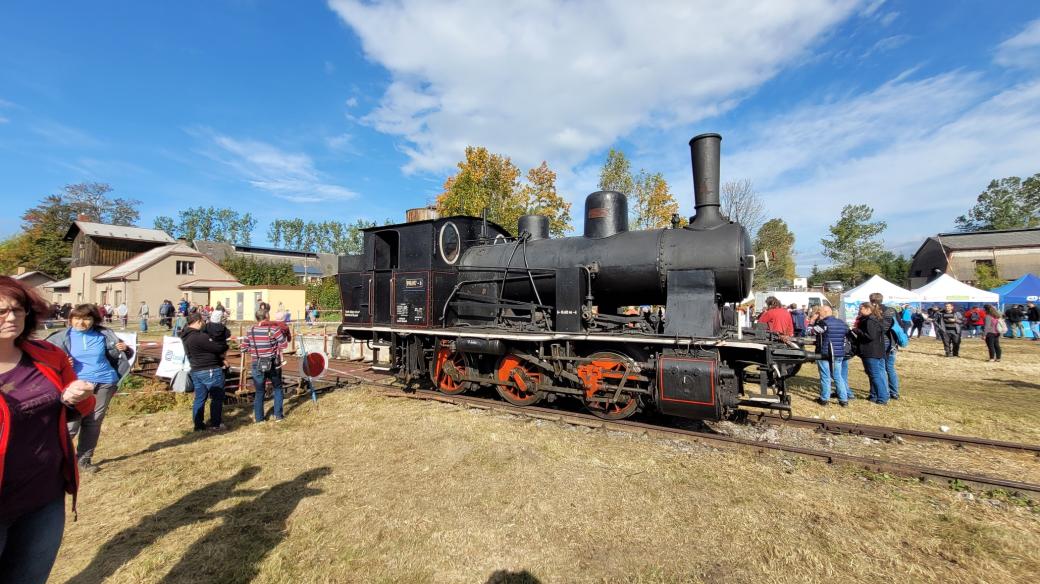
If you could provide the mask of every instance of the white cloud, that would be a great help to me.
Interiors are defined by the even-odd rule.
[[[817,241],[845,204],[870,204],[875,210],[875,218],[889,222],[884,238],[901,251],[912,252],[923,237],[952,228],[954,217],[965,212],[992,178],[1036,173],[1036,144],[1040,143],[1040,78],[994,92],[976,73],[956,72],[918,80],[899,77],[868,93],[801,108],[754,125],[748,141],[737,145],[737,153],[723,160],[723,177],[750,178],[765,196],[771,215],[785,217],[799,238],[797,245],[811,256],[818,251]]]
[[[342,133],[337,135],[326,137],[325,141],[328,148],[334,151],[352,154],[358,154],[359,152],[354,142],[354,135],[347,133]]]
[[[1040,18],[1028,23],[1020,33],[1001,43],[997,48],[995,60],[998,64],[1007,67],[1032,68],[1040,67]]]
[[[883,53],[894,50],[905,44],[911,39],[911,35],[902,34],[885,37],[879,40],[869,49],[863,54],[861,58],[865,59],[873,55]]]
[[[350,97],[345,101],[345,105],[350,108],[352,108],[356,107],[359,103],[358,99],[355,97]]]
[[[409,159],[405,171],[446,169],[459,159],[466,145],[479,144],[509,155],[521,165],[534,165],[547,158],[558,168],[579,163],[590,153],[603,148],[640,127],[668,127],[709,117],[736,105],[740,98],[805,53],[824,33],[852,13],[856,0],[825,0],[750,2],[679,1],[655,3],[533,0],[520,3],[507,2],[404,0],[380,6],[354,0],[330,0],[330,6],[355,30],[368,57],[388,69],[393,78],[380,103],[364,120],[380,131],[403,137]]]
[[[208,139],[217,149],[203,149],[204,154],[228,166],[255,188],[269,192],[275,196],[292,202],[306,203],[352,199],[357,196],[355,192],[328,181],[326,176],[315,168],[313,160],[307,154],[285,152],[267,143],[251,140],[240,140],[205,129],[188,131],[193,135]]]
[[[47,120],[42,120],[30,126],[30,130],[54,145],[73,148],[93,148],[101,146],[102,142],[82,130],[56,122]]]

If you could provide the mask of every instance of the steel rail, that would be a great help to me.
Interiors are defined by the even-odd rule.
[[[683,439],[707,445],[789,454],[833,464],[843,464],[877,472],[946,483],[971,485],[984,489],[999,489],[1040,500],[1040,484],[1031,483],[894,461],[872,457],[847,454],[772,443],[768,443],[692,430],[672,428],[628,420],[604,420],[593,415],[535,406],[516,406],[499,401],[472,396],[450,396],[428,390],[410,392],[386,391],[379,392],[386,397],[426,400],[507,413],[520,416],[559,422],[587,427]]]
[[[754,412],[748,414],[748,420],[780,426],[791,426],[814,429],[818,431],[836,434],[846,434],[890,441],[899,438],[918,441],[928,441],[947,442],[960,445],[969,445],[1013,451],[1030,452],[1040,455],[1040,445],[1021,443],[960,435],[955,435],[917,430],[820,419],[794,416],[788,419],[765,412]]]

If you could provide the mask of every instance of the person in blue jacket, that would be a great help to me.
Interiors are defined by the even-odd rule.
[[[835,385],[840,406],[846,407],[849,401],[848,370],[850,356],[845,353],[845,340],[850,328],[843,320],[834,317],[830,306],[824,305],[819,308],[819,316],[811,330],[816,336],[816,347],[821,356],[817,363],[820,380],[820,395],[816,402],[822,405],[826,405],[831,395],[831,384],[832,378]]]
[[[71,310],[69,317],[70,326],[49,336],[46,340],[62,349],[71,357],[76,375],[80,379],[94,383],[96,400],[94,411],[81,419],[67,423],[70,435],[74,439],[78,436],[77,458],[80,469],[89,472],[96,472],[99,468],[91,461],[100,436],[102,424],[109,404],[116,391],[119,381],[130,372],[130,360],[134,350],[103,325],[98,308],[92,304],[80,304]]]

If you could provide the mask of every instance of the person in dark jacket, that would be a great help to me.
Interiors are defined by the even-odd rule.
[[[207,397],[210,402],[209,429],[220,430],[226,428],[222,422],[222,409],[224,397],[224,355],[228,350],[227,340],[219,337],[215,339],[203,330],[206,324],[203,314],[197,311],[188,315],[187,324],[181,336],[184,349],[191,367],[189,375],[192,381],[195,395],[193,407],[194,430],[198,431],[208,428],[204,422],[204,414]]]
[[[1032,340],[1036,341],[1040,340],[1040,310],[1034,302],[1028,302],[1027,305],[1026,315],[1032,335]]]
[[[1019,338],[1024,337],[1024,332],[1022,322],[1025,317],[1025,314],[1020,305],[1010,305],[1005,310],[1005,316],[1008,326],[1008,331],[1007,336],[1011,338]]]
[[[70,326],[49,336],[46,340],[64,350],[72,359],[75,372],[78,378],[95,384],[94,392],[96,397],[93,413],[68,423],[69,432],[74,439],[78,436],[77,456],[80,469],[89,472],[95,472],[99,469],[91,460],[99,439],[102,425],[109,404],[121,379],[129,373],[133,350],[111,330],[101,325],[102,320],[98,308],[92,304],[80,304],[70,311]]]
[[[942,339],[944,346],[945,357],[959,357],[959,352],[961,341],[961,336],[964,324],[964,318],[961,312],[956,312],[952,303],[947,303],[944,310],[939,316],[939,327],[943,332]]]
[[[818,317],[815,321],[811,330],[816,336],[816,347],[821,356],[817,363],[820,379],[820,395],[816,402],[822,405],[826,405],[831,395],[831,381],[834,381],[840,406],[847,407],[849,398],[848,375],[848,362],[850,357],[845,354],[845,339],[849,329],[847,325],[843,320],[833,317],[831,306],[823,305],[818,308]]]
[[[793,303],[788,307],[791,313],[791,317],[794,334],[795,336],[800,337],[804,336],[806,328],[806,316],[805,311],[799,308],[797,304]]]
[[[854,333],[866,374],[870,382],[870,401],[879,405],[886,405],[889,399],[888,382],[888,377],[885,370],[885,335],[882,322],[882,316],[879,306],[866,301],[860,305],[859,315],[856,328]]]
[[[908,335],[908,337],[913,337],[915,332],[917,333],[917,337],[920,338],[925,321],[925,317],[919,310],[915,310],[911,317],[912,326]]]
[[[885,370],[888,381],[889,399],[896,399],[900,397],[899,391],[900,385],[896,367],[897,344],[895,338],[895,333],[891,330],[900,324],[897,321],[897,313],[894,308],[884,306],[882,293],[872,293],[869,297],[870,302],[876,305],[881,310],[885,345]]]

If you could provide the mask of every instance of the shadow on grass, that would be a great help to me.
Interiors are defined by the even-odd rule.
[[[190,444],[218,434],[212,431],[194,431],[189,429],[181,436],[155,443],[140,451],[101,460],[97,462],[100,467],[129,459],[133,457],[162,450],[167,448]],[[242,425],[251,419],[252,409],[238,408],[229,408],[225,405],[223,420],[230,431]],[[189,427],[192,423],[189,411],[185,419],[185,425]]]
[[[540,584],[541,581],[527,570],[523,570],[515,572],[504,570],[497,570],[490,575],[484,584]]]
[[[988,381],[1004,384],[1016,389],[1023,389],[1040,390],[1040,384],[1036,383],[1013,379],[1002,379],[990,378],[985,380]]]
[[[258,475],[259,467],[249,465],[230,478],[205,485],[114,536],[100,548],[89,565],[70,580],[67,584],[94,584],[102,582],[161,538],[177,529],[196,523],[219,518],[222,522],[180,554],[180,559],[163,579],[164,583],[195,582],[216,582],[229,583],[250,582],[258,574],[261,561],[286,536],[286,522],[301,500],[322,493],[309,484],[332,473],[327,466],[304,471],[294,479],[277,484],[265,490],[251,490],[238,487]],[[223,511],[212,511],[221,501],[235,497],[253,497]]]

